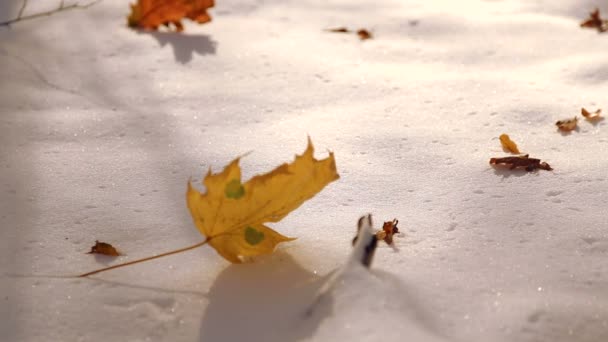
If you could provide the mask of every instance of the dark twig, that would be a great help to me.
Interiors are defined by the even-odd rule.
[[[57,9],[36,13],[29,15],[23,16],[24,11],[27,5],[27,0],[24,0],[16,18],[12,19],[2,22],[0,22],[0,26],[9,26],[14,23],[21,21],[25,21],[45,16],[49,16],[59,12],[76,9],[86,9],[102,1],[103,0],[95,0],[89,3],[85,4],[81,4],[77,3],[66,6],[65,7],[64,0],[61,1]]]
[[[18,14],[18,18],[22,17],[24,11],[27,4],[27,0],[24,0]]]

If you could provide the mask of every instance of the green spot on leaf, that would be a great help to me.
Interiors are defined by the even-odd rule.
[[[245,191],[244,188],[239,179],[234,179],[229,182],[226,185],[225,189],[225,193],[226,197],[236,199],[238,199],[245,195]]]
[[[255,228],[248,226],[245,230],[245,239],[249,244],[253,246],[256,245],[260,243],[264,240],[264,233],[255,229]]]

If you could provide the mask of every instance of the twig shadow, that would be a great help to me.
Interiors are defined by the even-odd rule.
[[[206,297],[207,294],[203,292],[188,290],[173,289],[158,287],[143,285],[134,284],[123,282],[103,279],[101,278],[87,277],[89,278],[77,278],[80,279],[86,279],[87,281],[91,281],[108,284],[112,285],[125,287],[133,289],[139,289],[172,294],[179,294],[194,295],[202,297]]]
[[[200,341],[252,341],[279,342],[296,341],[309,338],[313,335],[322,321],[331,313],[331,309],[320,311],[314,315],[306,315],[306,311],[314,301],[322,282],[321,278],[304,269],[287,254],[280,252],[251,264],[230,266],[220,273],[208,294],[209,303],[203,318],[200,334]],[[228,329],[225,322],[230,322]]]
[[[192,35],[173,32],[145,31],[137,31],[141,34],[146,34],[150,35],[156,39],[161,47],[163,47],[168,44],[172,46],[176,62],[184,64],[188,63],[192,60],[194,53],[201,55],[215,54],[218,43],[210,38],[208,35]]]

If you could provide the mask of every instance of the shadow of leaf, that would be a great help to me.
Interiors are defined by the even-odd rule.
[[[312,336],[325,317],[332,311],[324,310],[318,314],[307,316],[306,311],[314,300],[321,283],[321,278],[307,271],[294,261],[292,257],[284,253],[279,252],[267,258],[259,259],[256,263],[240,265],[233,264],[224,270],[218,277],[208,293],[209,304],[203,318],[200,335],[200,341],[297,341]]]
[[[520,177],[525,176],[529,174],[538,174],[539,170],[534,170],[536,171],[529,172],[523,169],[518,168],[516,169],[512,169],[500,167],[496,167],[498,168],[493,168],[494,173],[499,176],[501,176],[504,178],[508,178],[512,176],[516,177]]]
[[[117,257],[113,256],[103,255],[104,254],[85,253],[94,255],[96,262],[103,265],[107,265],[117,260]]]
[[[201,55],[216,54],[217,42],[213,40],[207,35],[190,35],[173,32],[137,31],[141,34],[147,34],[153,36],[158,42],[161,47],[162,47],[168,44],[172,46],[176,62],[186,64],[192,60],[194,53]]]

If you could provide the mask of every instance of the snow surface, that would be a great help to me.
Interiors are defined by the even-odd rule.
[[[187,24],[185,34],[135,32],[125,27],[126,1],[105,1],[86,10],[65,12],[0,29],[0,241],[1,292],[0,340],[5,341],[458,341],[608,341],[608,168],[606,123],[580,122],[578,131],[563,135],[555,131],[554,121],[578,115],[580,107],[608,109],[608,37],[577,26],[596,5],[608,14],[607,3],[583,0],[491,1],[218,0],[209,25]],[[252,151],[241,163],[246,177],[269,170],[304,150],[309,133],[321,157],[334,150],[341,178],[273,227],[299,240],[281,246],[274,255],[243,265],[230,265],[208,247],[84,279],[42,277],[71,275],[201,242],[187,210],[184,195],[188,178],[198,179],[210,166],[216,171],[236,156]],[[329,295],[308,316],[305,312],[329,274],[347,261],[358,217],[371,212],[377,224],[398,217],[403,234],[396,238],[396,250],[381,244],[371,272],[359,266],[346,269]],[[501,133],[509,133],[522,150],[546,161],[556,170],[531,173],[494,170],[487,164],[490,157],[504,155],[497,139]],[[127,254],[117,261],[85,254],[96,239],[112,243]],[[353,35],[326,33],[322,29],[340,26],[372,29],[376,39],[361,42]],[[0,21],[18,13],[20,1],[2,1]],[[26,13],[53,8],[59,1],[32,1]]]

